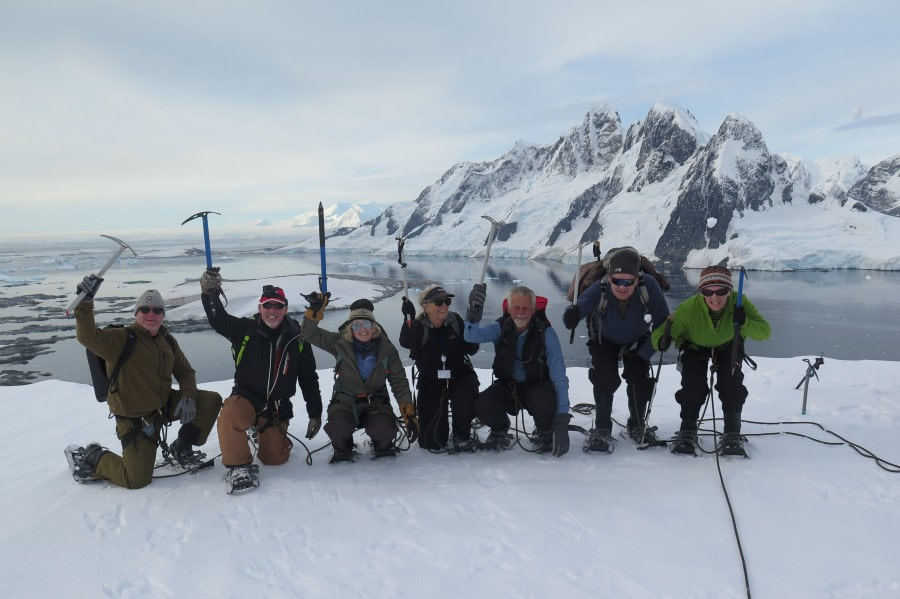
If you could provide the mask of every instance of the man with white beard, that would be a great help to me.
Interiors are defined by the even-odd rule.
[[[485,325],[480,325],[486,296],[486,283],[477,283],[470,293],[464,333],[465,341],[479,343],[492,342],[495,347],[495,357],[493,363],[494,383],[479,394],[475,407],[476,416],[492,429],[484,445],[486,449],[505,449],[511,447],[512,437],[508,432],[510,425],[509,415],[515,415],[524,408],[534,418],[536,447],[539,452],[551,452],[556,456],[563,456],[569,450],[568,423],[571,417],[569,413],[568,380],[559,339],[545,315],[546,299],[537,297],[529,287],[518,286],[511,289],[504,303],[504,314],[497,320]]]

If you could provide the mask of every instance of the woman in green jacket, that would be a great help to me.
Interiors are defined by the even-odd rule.
[[[710,391],[707,380],[708,363],[712,363],[716,373],[716,389],[722,404],[724,433],[718,447],[719,454],[745,455],[740,434],[742,408],[749,393],[743,383],[742,363],[744,338],[762,341],[770,337],[771,327],[746,296],[742,296],[742,306],[737,306],[737,294],[733,289],[732,274],[726,267],[710,266],[701,272],[697,295],[686,300],[673,312],[670,335],[665,334],[666,325],[661,325],[652,334],[653,345],[660,351],[665,352],[673,341],[679,352],[679,364],[682,375],[681,388],[674,396],[681,407],[681,426],[673,449],[675,453],[695,453],[699,414]],[[738,359],[732,371],[731,357],[733,342],[738,342]],[[740,325],[740,337],[733,340],[735,323]]]
[[[398,352],[375,320],[372,302],[363,298],[351,304],[349,317],[336,333],[318,328],[330,295],[316,292],[305,296],[309,304],[301,328],[303,336],[308,342],[333,355],[336,360],[333,394],[327,410],[327,422],[324,429],[331,440],[334,452],[331,462],[352,461],[355,456],[352,434],[357,428],[364,428],[371,439],[376,457],[394,456],[396,452],[393,441],[397,431],[397,422],[391,407],[387,387],[388,383],[400,409],[410,443],[418,438],[418,423],[407,377]]]

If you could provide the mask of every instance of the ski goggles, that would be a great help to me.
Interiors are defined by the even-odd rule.
[[[142,314],[146,315],[152,312],[155,315],[161,315],[165,313],[163,308],[156,307],[142,306],[137,310]]]
[[[732,290],[724,287],[717,290],[713,290],[706,288],[700,290],[701,294],[706,297],[719,296],[724,296],[728,295]]]
[[[261,304],[264,309],[273,310],[280,310],[284,308],[285,304],[281,302],[277,301],[267,301]]]
[[[428,303],[433,303],[436,307],[441,307],[445,305],[450,306],[451,304],[451,298],[447,297],[449,298],[443,298],[432,300],[429,302],[425,302]]]
[[[358,320],[354,320],[350,325],[352,330],[358,332],[364,330],[371,330],[375,324],[373,322],[366,320],[360,319]]]
[[[636,283],[636,279],[627,279],[611,278],[610,281],[612,284],[618,287],[631,287]]]

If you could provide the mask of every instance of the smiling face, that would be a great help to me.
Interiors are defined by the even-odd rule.
[[[426,317],[428,317],[433,327],[439,327],[442,325],[446,318],[450,308],[449,304],[442,300],[442,305],[438,306],[435,302],[428,301],[423,304],[423,309],[425,313]]]
[[[708,307],[715,312],[722,310],[727,302],[731,291],[727,287],[719,286],[706,286],[703,291],[710,291],[714,293],[710,295],[703,294],[704,299]],[[723,290],[727,292],[723,295],[719,295],[715,292],[721,293]]]
[[[356,319],[349,324],[354,338],[363,343],[367,343],[372,340],[374,331],[374,323],[365,319]]]
[[[259,304],[258,310],[260,315],[260,320],[266,324],[270,328],[274,330],[281,326],[287,312],[287,308],[286,304],[268,298],[266,302]]]
[[[508,310],[518,333],[521,333],[527,329],[535,312],[535,307],[532,299],[529,295],[514,294],[508,297]]]
[[[615,298],[622,301],[626,300],[633,295],[636,288],[636,276],[631,274],[617,274],[610,276],[610,287]]]
[[[142,307],[136,311],[135,318],[136,322],[146,330],[151,336],[155,337],[159,330],[165,317],[164,311],[160,308]],[[154,310],[160,313],[154,313]]]

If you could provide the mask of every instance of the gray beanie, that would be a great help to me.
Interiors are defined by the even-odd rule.
[[[162,308],[165,312],[165,304],[160,292],[154,289],[149,289],[145,291],[137,298],[134,310],[135,315],[141,307],[155,307]]]

